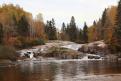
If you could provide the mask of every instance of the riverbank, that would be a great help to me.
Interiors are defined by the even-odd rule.
[[[45,57],[53,57],[61,59],[77,59],[81,58],[83,53],[77,51],[78,49],[81,45],[82,44],[77,44],[73,42],[67,41],[60,41],[56,40],[58,41],[50,41],[45,44],[46,45],[35,46],[29,49],[25,49],[18,51],[21,57],[26,57],[26,55],[29,56],[30,59],[31,58],[40,56]],[[31,55],[33,56],[31,57],[30,58]],[[35,54],[33,55],[31,54]],[[28,55],[27,54],[28,52]]]
[[[96,41],[91,43],[83,44],[78,44],[73,42],[67,41],[62,41],[57,40],[53,41],[49,41],[43,45],[34,46],[30,48],[17,51],[17,53],[19,57],[17,57],[17,60],[20,61],[29,60],[27,61],[32,60],[41,60],[41,57],[53,58],[62,59],[75,59],[90,60],[97,60],[110,59],[108,60],[113,59],[114,61],[116,57],[117,60],[117,56],[115,55],[113,55],[108,52],[107,45],[102,41]],[[8,53],[7,55],[9,55]],[[9,57],[10,59],[10,56]]]
[[[111,59],[115,60],[113,59],[118,58],[114,55],[109,54],[107,47],[107,45],[102,41],[98,41],[90,43],[84,44],[78,44],[73,42],[67,41],[62,41],[56,40],[54,41],[50,41],[45,44],[46,45],[35,46],[31,48],[27,49],[20,50],[19,53],[21,57],[25,57],[21,59],[25,59],[24,58],[26,59],[27,57],[31,59],[34,58],[34,59],[41,56],[42,57],[50,57],[62,59],[83,59],[87,58],[87,60],[90,59],[100,59],[98,60],[105,59]]]
[[[34,46],[30,48],[17,51],[16,61],[37,61],[37,60],[41,61],[43,57],[46,58],[50,58],[65,59],[81,59],[83,57],[83,53],[77,51],[78,49],[81,45],[82,44],[77,44],[73,42],[67,41],[60,41],[56,40],[54,41],[50,41],[48,42],[44,45],[42,45]],[[1,59],[1,61],[0,59],[1,63],[5,63],[5,65],[7,61],[9,65],[10,64],[13,62],[10,60],[12,59],[10,59],[6,58],[5,59]],[[9,58],[11,57],[12,58],[14,54],[14,53],[7,52],[7,54],[4,55],[8,55],[8,56],[4,56],[4,57],[8,57],[9,56]],[[1,51],[4,53],[4,52],[6,53],[6,51],[5,50]],[[10,61],[11,63],[9,63]]]

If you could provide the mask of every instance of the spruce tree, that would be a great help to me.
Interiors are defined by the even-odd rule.
[[[114,53],[114,51],[117,52],[121,51],[121,0],[120,0],[118,4],[117,13],[116,18],[116,22],[115,27],[116,25],[115,30],[116,31],[114,31],[112,39],[110,45],[111,43],[111,47],[113,51]]]
[[[93,26],[97,27],[96,26],[96,21],[94,19]]]
[[[105,9],[102,16],[101,25],[104,26],[106,22],[106,21],[107,9]]]
[[[88,28],[86,22],[85,22],[83,30],[83,39],[84,43],[88,43]]]
[[[52,22],[51,20],[52,24],[52,33],[51,31],[52,35],[52,40],[57,40],[57,31],[55,25],[55,21],[52,17]]]
[[[45,32],[49,40],[56,40],[57,38],[57,31],[55,26],[55,22],[53,18],[51,21],[47,21],[47,24],[45,26]]]
[[[79,42],[82,42],[83,40],[83,32],[81,28],[79,31]]]
[[[64,22],[62,23],[61,32],[61,40],[68,40],[68,35],[66,26]]]
[[[61,32],[65,32],[66,31],[66,27],[64,21],[62,24]]]
[[[98,37],[97,39],[97,24],[95,20],[94,19],[93,26],[94,26],[93,31],[93,38],[92,36],[93,40],[93,41],[97,41]]]
[[[106,30],[105,26],[107,17],[107,9],[105,9],[102,16],[101,23],[101,27],[100,36],[101,40],[104,40],[105,30]]]
[[[49,38],[49,21],[47,21],[45,27],[45,32],[48,40]]]
[[[77,29],[74,16],[72,16],[71,19],[70,24],[69,33],[70,41],[76,42],[77,38]]]
[[[18,23],[18,27],[17,30],[20,36],[25,37],[27,37],[29,34],[29,24],[25,16],[22,16]]]

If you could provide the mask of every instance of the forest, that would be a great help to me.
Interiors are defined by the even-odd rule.
[[[102,14],[102,17],[97,20],[94,20],[94,21],[91,26],[87,26],[87,24],[88,23],[84,22],[84,27],[78,27],[76,24],[74,16],[72,16],[69,23],[67,23],[63,22],[62,25],[61,30],[58,30],[56,26],[55,20],[52,18],[51,20],[47,20],[46,24],[45,22],[44,24],[43,18],[41,13],[39,13],[34,19],[31,13],[27,12],[22,8],[18,5],[9,4],[5,4],[1,5],[0,10],[0,44],[14,47],[18,49],[22,48],[26,48],[31,46],[44,44],[46,41],[51,40],[57,40],[70,41],[82,44],[100,40],[104,40],[108,45],[110,50],[113,52],[120,52],[121,46],[121,23],[121,1],[119,1],[118,6],[112,6],[108,8],[105,8]],[[84,29],[81,29],[82,28]]]
[[[91,0],[91,2],[88,0],[27,0],[0,0],[0,59],[0,81],[121,81],[121,0],[119,0],[118,5],[115,5],[115,1],[117,4],[117,0]],[[107,5],[111,5],[107,7]]]

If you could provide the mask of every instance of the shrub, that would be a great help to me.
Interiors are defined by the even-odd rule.
[[[13,47],[5,46],[0,46],[0,59],[7,59],[12,61],[16,61],[17,59],[17,55],[16,51]]]
[[[44,40],[40,38],[38,39],[31,39],[31,40],[24,37],[20,37],[22,36],[19,37],[15,39],[17,40],[14,40],[14,42],[12,46],[13,46],[18,49],[28,48],[36,45],[44,45],[45,44]]]
[[[39,38],[39,39],[33,41],[32,44],[35,45],[44,45],[45,44],[44,40],[43,40]]]

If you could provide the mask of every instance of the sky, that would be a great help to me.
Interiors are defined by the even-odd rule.
[[[33,18],[34,17],[39,13],[42,13],[44,21],[45,23],[47,19],[48,20],[49,20],[53,18],[54,18],[56,22],[56,26],[59,28],[60,28],[62,23],[65,22],[65,23],[69,23],[69,22],[71,18],[71,16],[74,16],[76,20],[77,25],[82,28],[85,21],[89,26],[94,22],[92,21],[97,20],[101,17],[103,10],[104,12],[104,9],[113,5],[117,5],[117,4],[119,0],[0,0],[0,5],[4,4],[2,3],[7,3],[7,4],[11,3],[16,5],[17,4],[25,10],[33,14]]]

